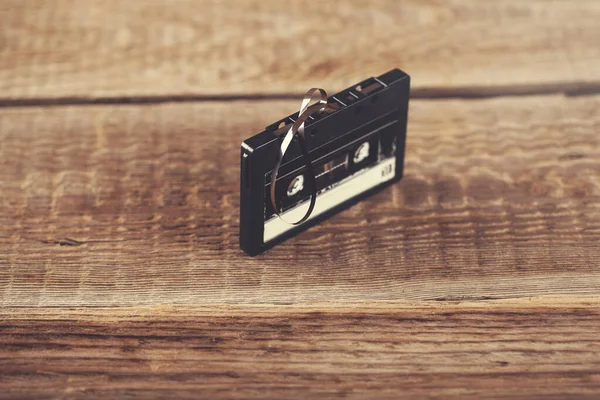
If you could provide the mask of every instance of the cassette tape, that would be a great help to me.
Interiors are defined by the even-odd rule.
[[[241,146],[240,243],[240,247],[249,255],[254,256],[401,179],[403,172],[407,119],[410,89],[410,77],[398,68],[377,77],[370,78],[329,97],[323,89],[311,89],[304,98],[300,111],[269,126],[262,132],[244,141]]]

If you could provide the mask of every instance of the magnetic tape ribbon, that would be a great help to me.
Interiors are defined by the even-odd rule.
[[[309,218],[315,206],[317,194],[316,189],[316,180],[314,170],[304,136],[304,124],[311,114],[324,111],[327,107],[327,94],[323,89],[315,88],[311,88],[305,95],[300,108],[298,117],[286,134],[279,149],[277,161],[272,173],[271,177],[270,198],[273,209],[280,219],[288,223],[294,225],[301,224]],[[311,186],[311,198],[309,207],[305,214],[300,220],[293,222],[288,221],[283,218],[277,206],[276,197],[276,183],[278,172],[284,156],[296,134],[301,148],[307,171],[309,185]],[[319,99],[317,103],[309,106],[315,92],[319,92]]]

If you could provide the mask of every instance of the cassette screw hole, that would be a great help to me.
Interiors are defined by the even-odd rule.
[[[317,134],[317,130],[316,128],[314,129],[310,132],[310,136],[313,137]]]

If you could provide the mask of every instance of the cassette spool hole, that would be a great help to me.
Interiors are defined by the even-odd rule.
[[[304,176],[302,175],[298,175],[292,180],[288,186],[287,193],[287,197],[291,197],[302,191],[304,187]]]
[[[369,156],[370,152],[370,147],[369,142],[364,142],[358,147],[354,153],[353,160],[355,164],[357,164],[364,160]]]

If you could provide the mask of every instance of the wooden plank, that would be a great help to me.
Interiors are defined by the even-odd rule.
[[[569,98],[546,96],[475,101],[415,101],[411,105],[405,180],[256,258],[248,258],[238,249],[239,187],[239,143],[246,137],[296,107],[296,102],[250,102],[39,108],[3,108],[0,113],[0,306],[95,306],[161,304],[346,302],[368,300],[498,298],[553,294],[596,294],[600,292],[600,111],[600,97]]]
[[[21,398],[105,399],[110,398],[274,398],[418,398],[465,399],[512,398],[533,399],[596,398],[600,390],[600,300],[596,297],[577,301],[528,299],[480,304],[355,304],[344,307],[326,305],[303,307],[151,307],[100,309],[90,308],[58,309],[0,309],[0,397]]]
[[[486,92],[499,87],[512,93],[527,90],[551,91],[600,84],[600,4],[597,0],[561,1],[532,0],[525,2],[518,0],[485,1],[455,0],[441,2],[436,0],[313,2],[190,0],[177,1],[147,0],[89,2],[85,0],[4,0],[0,5],[0,95],[4,100],[26,98],[205,95],[300,93],[316,85],[333,91],[399,66],[411,73],[416,93],[421,89],[457,89],[459,93],[474,86]]]

